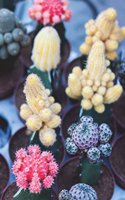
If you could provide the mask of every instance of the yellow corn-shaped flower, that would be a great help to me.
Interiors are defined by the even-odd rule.
[[[26,95],[26,100],[28,105],[32,111],[33,113],[38,114],[39,114],[40,110],[42,110],[45,106],[45,100],[47,104],[48,102],[48,95],[45,88],[37,75],[33,74],[32,74],[28,76],[26,82],[24,89],[25,97]]]
[[[87,65],[87,69],[89,73],[89,79],[94,80],[100,80],[101,77],[104,72],[105,72],[106,68],[105,53],[105,48],[103,42],[99,41],[97,41],[92,47],[92,48],[89,55]]]
[[[116,9],[110,8],[106,10],[101,13],[97,18],[95,24],[98,29],[101,33],[101,39],[103,40],[107,39],[110,35],[115,24],[115,19],[116,21],[117,14],[115,10]]]
[[[80,46],[80,50],[82,54],[88,55],[94,43],[100,40],[104,43],[106,54],[106,58],[110,59],[108,60],[113,60],[117,58],[117,50],[120,42],[124,39],[125,39],[125,27],[120,28],[118,24],[118,22],[116,18],[117,17],[117,13],[115,9],[111,8],[108,9],[100,13],[96,19],[97,20],[90,20],[86,23],[85,27],[86,31],[86,35],[85,42]]]
[[[34,63],[37,68],[43,71],[50,71],[55,68],[56,68],[60,61],[60,39],[58,34],[56,30],[52,27],[45,27],[37,34],[35,38],[34,43],[32,54],[32,59]]]
[[[103,104],[109,104],[114,102],[118,100],[121,95],[122,91],[122,87],[119,85],[114,85],[115,74],[107,67],[110,65],[110,61],[105,58],[105,47],[103,42],[102,41],[98,41],[93,44],[90,53],[88,57],[86,68],[82,71],[77,67],[74,68],[68,78],[68,86],[66,89],[66,93],[70,98],[74,99],[78,99],[82,97],[81,103],[81,107],[85,110],[89,110],[93,108],[94,108],[96,112],[101,113],[105,112],[105,105]]]
[[[118,85],[116,85],[108,89],[104,97],[104,103],[109,104],[110,104],[118,100],[120,97],[123,91],[122,86]]]
[[[40,140],[43,145],[48,147],[53,145],[56,141],[56,134],[54,129],[49,129],[51,128],[44,127],[44,128],[40,130],[39,135]]]
[[[30,74],[27,78],[26,83],[24,88],[24,92],[26,97],[26,104],[23,104],[20,109],[20,115],[25,121],[26,119],[26,125],[29,130],[34,131],[38,131],[40,130],[39,136],[41,141],[43,145],[50,146],[56,141],[56,138],[54,129],[58,127],[61,123],[61,119],[59,115],[58,115],[61,110],[61,105],[58,103],[56,103],[54,97],[50,96],[50,91],[44,87],[44,86],[37,75],[35,74]],[[46,132],[43,134],[44,130]]]

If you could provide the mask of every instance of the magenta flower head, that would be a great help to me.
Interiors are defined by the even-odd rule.
[[[36,145],[32,146],[33,145],[29,146],[27,150],[26,150],[22,148],[16,152],[16,159],[14,163],[12,168],[13,170],[13,172],[16,178],[16,182],[18,187],[25,190],[28,189],[32,193],[40,193],[42,189],[46,189],[51,188],[52,185],[54,181],[54,176],[55,178],[58,172],[58,166],[52,154],[52,153],[45,151],[41,152],[40,147]]]
[[[32,6],[29,10],[29,16],[33,19],[39,22],[44,25],[54,25],[60,23],[62,21],[69,21],[71,17],[71,12],[68,7],[68,0],[34,0],[34,4]]]

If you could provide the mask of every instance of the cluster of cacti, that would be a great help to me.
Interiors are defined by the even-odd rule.
[[[99,113],[101,113],[105,111],[105,105],[103,104],[110,104],[118,100],[121,95],[123,90],[121,85],[118,84],[114,85],[115,74],[107,67],[111,64],[110,63],[109,61],[105,59],[105,50],[103,42],[99,41],[98,41],[93,44],[93,45],[89,54],[86,69],[81,70],[81,68],[79,67],[75,67],[72,72],[73,73],[69,74],[68,81],[68,87],[66,88],[66,92],[68,96],[74,99],[78,99],[83,96],[83,100],[81,102],[82,109],[89,110],[94,107],[95,111]]]
[[[69,191],[65,189],[62,190],[59,194],[59,200],[97,200],[97,195],[95,190],[90,186],[86,184],[80,183],[77,184],[71,187],[71,189]]]
[[[92,19],[87,22],[85,26],[86,31],[86,35],[87,35],[84,43],[80,46],[80,50],[82,54],[86,54],[88,55],[90,51],[92,46],[96,41],[100,40],[104,43],[106,51],[106,56],[109,60],[113,60],[117,58],[117,51],[119,44],[125,37],[125,27],[120,28],[118,22],[116,18],[117,17],[117,13],[115,9],[111,8],[110,8],[100,13],[96,20],[92,20]]]
[[[16,153],[16,159],[13,165],[13,172],[16,178],[16,182],[18,187],[23,190],[30,189],[28,190],[32,193],[40,193],[43,188],[47,189],[51,187],[54,182],[54,178],[55,178],[58,172],[58,166],[52,154],[52,153],[45,151],[41,152],[40,147],[36,145],[32,146],[33,145],[30,145],[27,150],[23,149],[18,150]]]
[[[67,131],[70,137],[68,137],[65,141],[65,148],[68,154],[73,155],[77,154],[79,150],[84,152],[87,153],[87,156],[90,161],[94,163],[99,161],[101,158],[105,157],[109,157],[111,154],[112,148],[110,144],[108,143],[112,136],[112,132],[110,128],[107,124],[103,123],[99,127],[97,123],[94,123],[93,118],[89,116],[82,116],[79,122],[70,126]]]
[[[55,99],[50,94],[50,90],[45,88],[40,79],[37,75],[33,74],[31,74],[26,78],[26,83],[24,88],[24,92],[26,97],[26,104],[23,104],[20,109],[20,115],[22,119],[26,120],[26,125],[29,130],[34,131],[39,131],[39,137],[44,146],[52,146],[56,139],[55,131],[53,129],[57,128],[60,124],[61,123],[61,119],[59,115],[58,115],[61,110],[61,106],[59,103],[55,103]]]
[[[37,68],[43,71],[50,71],[55,68],[56,68],[60,61],[60,39],[58,34],[56,30],[52,27],[49,26],[42,29],[41,30],[36,36],[34,42],[33,50],[32,55],[32,59],[34,63]]]
[[[10,56],[17,56],[20,52],[22,47],[28,46],[30,42],[30,38],[26,33],[25,27],[23,25],[15,16],[14,13],[6,9],[1,9],[0,12],[0,59],[5,60],[3,59],[7,59]]]
[[[68,7],[68,0],[38,0],[34,0],[34,4],[32,6],[29,10],[29,16],[33,19],[44,25],[54,25],[59,23],[63,21],[69,21],[71,17],[71,12]]]

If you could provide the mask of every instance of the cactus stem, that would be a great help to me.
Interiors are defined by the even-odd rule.
[[[90,185],[97,184],[99,180],[101,173],[100,166],[101,168],[101,162],[99,162],[95,164],[91,163],[86,159],[82,159],[81,162],[82,166],[81,164],[81,175],[82,173],[81,180],[82,182]]]

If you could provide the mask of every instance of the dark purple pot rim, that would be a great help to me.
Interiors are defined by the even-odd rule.
[[[17,130],[11,138],[9,142],[9,154],[12,161],[11,151],[12,145],[13,140],[17,137],[16,136],[22,132],[24,132],[26,130],[26,126],[23,127]]]
[[[23,78],[23,79],[19,81],[14,91],[14,102],[18,111],[19,111],[19,109],[17,105],[17,100],[16,102],[17,96],[18,88],[25,83],[26,79],[26,77]]]
[[[122,181],[125,185],[125,179],[124,179],[120,176],[119,175],[117,171],[115,170],[113,166],[111,157],[110,156],[109,160],[111,168],[113,172],[118,179],[120,179],[120,181]],[[117,145],[118,142],[121,142],[119,141],[125,139],[125,135],[123,135],[119,137],[118,140],[116,140],[113,146],[113,147]]]
[[[10,185],[6,186],[4,190],[0,199],[0,200],[4,200],[4,197],[7,191],[10,187],[11,186],[13,186],[11,185],[17,182],[12,182]]]
[[[121,123],[120,118],[117,118],[115,114],[113,114],[113,117],[117,123],[116,127],[118,125],[123,129],[125,129],[125,126],[122,126],[125,124]]]
[[[113,174],[111,170],[107,165],[103,163],[102,165],[108,172],[109,173],[112,180],[112,191],[111,195],[109,199],[111,198],[114,192],[115,185],[116,183],[115,184],[115,179]],[[64,165],[66,165],[74,160],[78,159],[81,157],[79,156],[74,156],[70,158],[60,165],[60,172],[62,168],[66,166]],[[58,186],[58,177],[56,181],[56,182]]]
[[[3,192],[6,188],[9,182],[10,172],[8,164],[6,160],[2,154],[0,154],[0,156],[2,159],[7,168],[7,171],[6,172],[8,176],[8,179],[6,185],[3,190],[2,193],[3,195]]]

